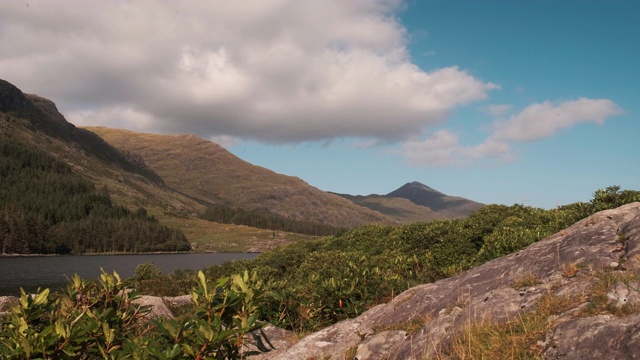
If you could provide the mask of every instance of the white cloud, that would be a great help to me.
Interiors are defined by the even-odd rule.
[[[403,143],[401,147],[400,153],[407,159],[410,164],[424,166],[441,166],[462,165],[466,164],[468,160],[465,155],[467,149],[462,146],[459,142],[458,135],[447,130],[438,130],[430,137],[423,140],[414,138]]]
[[[561,130],[570,128],[585,123],[603,124],[608,118],[625,113],[615,103],[607,99],[593,99],[581,98],[577,100],[558,103],[546,102],[531,105],[504,121],[495,122],[493,133],[486,138],[484,142],[474,146],[468,146],[461,144],[457,135],[447,130],[439,130],[426,139],[412,139],[405,142],[400,148],[399,152],[412,164],[428,167],[449,166],[458,166],[490,160],[496,160],[500,162],[509,162],[518,159],[513,149],[516,144],[536,141],[551,137]],[[498,117],[511,109],[508,105],[498,105],[493,107],[489,106],[488,110]]]
[[[556,104],[548,101],[542,103],[530,105],[521,112],[504,121],[495,124],[495,132],[492,136],[493,140],[508,142],[514,141],[521,142],[534,141],[549,137],[564,129],[583,123],[591,122],[601,124],[610,117],[625,113],[612,101],[607,99],[593,99],[581,98],[574,101],[568,101]]]
[[[114,106],[114,107],[101,108],[88,110],[79,110],[64,114],[66,119],[72,123],[79,126],[96,125],[100,125],[112,128],[128,128],[132,130],[144,130],[154,125],[157,121],[147,113],[141,112],[129,107]]]
[[[209,138],[209,140],[220,145],[221,146],[225,148],[229,148],[239,144],[241,140],[230,136],[222,135],[220,136],[213,136]]]
[[[443,122],[454,108],[486,98],[489,91],[499,87],[478,79],[458,67],[423,70],[413,64],[407,50],[407,33],[395,16],[403,4],[401,0],[271,0],[249,1],[117,1],[29,0],[29,7],[18,1],[0,1],[0,74],[20,88],[52,99],[75,123],[123,127],[140,131],[199,134],[205,137],[226,136],[270,142],[293,142],[326,140],[345,137],[355,137],[385,142],[402,140]]]

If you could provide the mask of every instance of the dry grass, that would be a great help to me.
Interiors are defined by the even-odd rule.
[[[196,218],[186,219],[157,215],[160,221],[169,226],[177,228],[183,231],[189,242],[194,246],[196,251],[235,252],[264,252],[270,249],[289,243],[302,240],[309,240],[315,238],[314,236],[262,229],[238,225],[217,223]]]
[[[542,349],[537,346],[537,342],[543,340],[547,331],[554,325],[550,316],[560,314],[582,302],[580,297],[563,297],[547,294],[538,303],[534,311],[524,313],[520,313],[517,317],[506,323],[497,323],[486,320],[468,323],[453,339],[450,344],[436,354],[436,358],[473,359],[536,359],[540,357]]]
[[[571,278],[577,275],[578,271],[582,268],[581,264],[573,262],[572,263],[566,264],[561,267],[561,274],[566,277]]]
[[[519,313],[516,317],[505,323],[497,323],[487,320],[483,320],[469,323],[453,336],[453,340],[435,355],[437,359],[539,359],[543,350],[537,343],[544,340],[546,334],[555,324],[558,315],[567,316],[590,316],[600,314],[610,314],[616,316],[623,316],[640,311],[640,306],[636,304],[626,304],[618,307],[607,295],[616,284],[624,284],[632,290],[638,291],[637,287],[640,282],[640,274],[634,272],[612,271],[601,271],[593,274],[597,280],[588,295],[559,296],[548,293],[541,298],[532,311]],[[567,267],[565,276],[575,276],[575,271],[580,268],[580,264],[574,264]],[[589,304],[580,311],[567,315],[566,310],[574,309],[585,302]],[[520,284],[528,283],[533,280],[523,279]]]
[[[529,287],[534,286],[540,284],[540,282],[538,278],[535,274],[530,274],[515,280],[515,282],[511,285],[515,289],[519,289],[525,287]]]

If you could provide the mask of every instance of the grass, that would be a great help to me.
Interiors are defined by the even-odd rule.
[[[196,251],[233,252],[263,252],[272,248],[296,241],[313,239],[313,236],[300,234],[255,228],[239,225],[217,223],[196,218],[190,218],[186,219],[167,216],[159,214],[154,214],[163,224],[182,230],[188,240],[194,247]]]
[[[402,323],[398,323],[390,324],[383,326],[377,326],[373,328],[374,335],[375,334],[387,331],[396,331],[401,330],[406,332],[408,336],[414,335],[428,323],[431,321],[431,316],[428,315],[424,316],[418,316],[408,321]]]
[[[617,306],[608,296],[609,293],[616,284],[622,283],[632,290],[639,291],[638,286],[640,282],[640,274],[635,272],[611,271],[601,271],[596,274],[597,281],[591,290],[591,294],[589,298],[589,303],[585,310],[585,315],[611,314],[618,317],[628,315],[640,310],[640,305],[634,304],[625,304],[622,306]]]
[[[543,349],[538,346],[538,341],[544,340],[546,332],[554,325],[551,315],[558,315],[580,303],[582,299],[578,296],[557,296],[549,293],[541,297],[534,311],[519,314],[516,318],[504,323],[496,323],[486,319],[480,321],[468,323],[461,331],[453,336],[453,340],[436,354],[436,358],[475,359],[535,359],[539,358]]]
[[[519,288],[534,286],[540,284],[540,282],[538,278],[535,274],[530,274],[518,279],[516,279],[516,280],[512,286],[514,289],[521,289]]]
[[[560,315],[585,303],[589,304],[570,316],[592,316],[602,314],[608,314],[618,317],[629,315],[640,310],[640,305],[626,304],[619,306],[607,296],[616,284],[624,284],[632,290],[639,291],[640,273],[619,271],[600,271],[592,274],[597,280],[588,293],[564,296],[555,295],[549,292],[540,299],[532,311],[522,312],[508,322],[498,323],[486,319],[466,324],[458,333],[454,334],[452,340],[441,349],[436,352],[436,358],[473,359],[540,359],[543,349],[539,342],[544,340],[547,332],[555,325],[558,318],[552,315]],[[581,268],[580,264],[568,264],[563,270],[563,275],[571,277]],[[529,286],[538,281],[532,277],[525,277],[512,285],[516,287]]]

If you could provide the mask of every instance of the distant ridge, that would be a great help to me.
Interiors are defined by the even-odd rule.
[[[406,184],[386,195],[371,194],[366,196],[342,194],[337,194],[357,204],[382,213],[397,223],[403,224],[420,221],[431,221],[437,219],[454,219],[466,216],[485,205],[480,203],[460,197],[449,196],[419,182],[415,181]]]
[[[447,195],[417,181],[406,184],[399,188],[387,194],[386,196],[403,198],[407,199],[415,204],[427,207],[436,212],[449,215],[447,217],[462,217],[466,216],[485,205],[465,198]]]

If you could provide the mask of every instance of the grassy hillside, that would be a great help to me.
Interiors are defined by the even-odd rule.
[[[338,227],[351,227],[367,223],[390,221],[384,215],[353,203],[338,196],[324,192],[307,184],[299,178],[281,175],[267,169],[252,165],[240,159],[220,146],[193,135],[166,135],[146,134],[101,127],[86,127],[120,150],[138,154],[143,158],[148,167],[163,178],[166,185],[186,195],[211,203],[218,203],[251,209],[262,208],[279,215],[295,220],[311,221]]]

